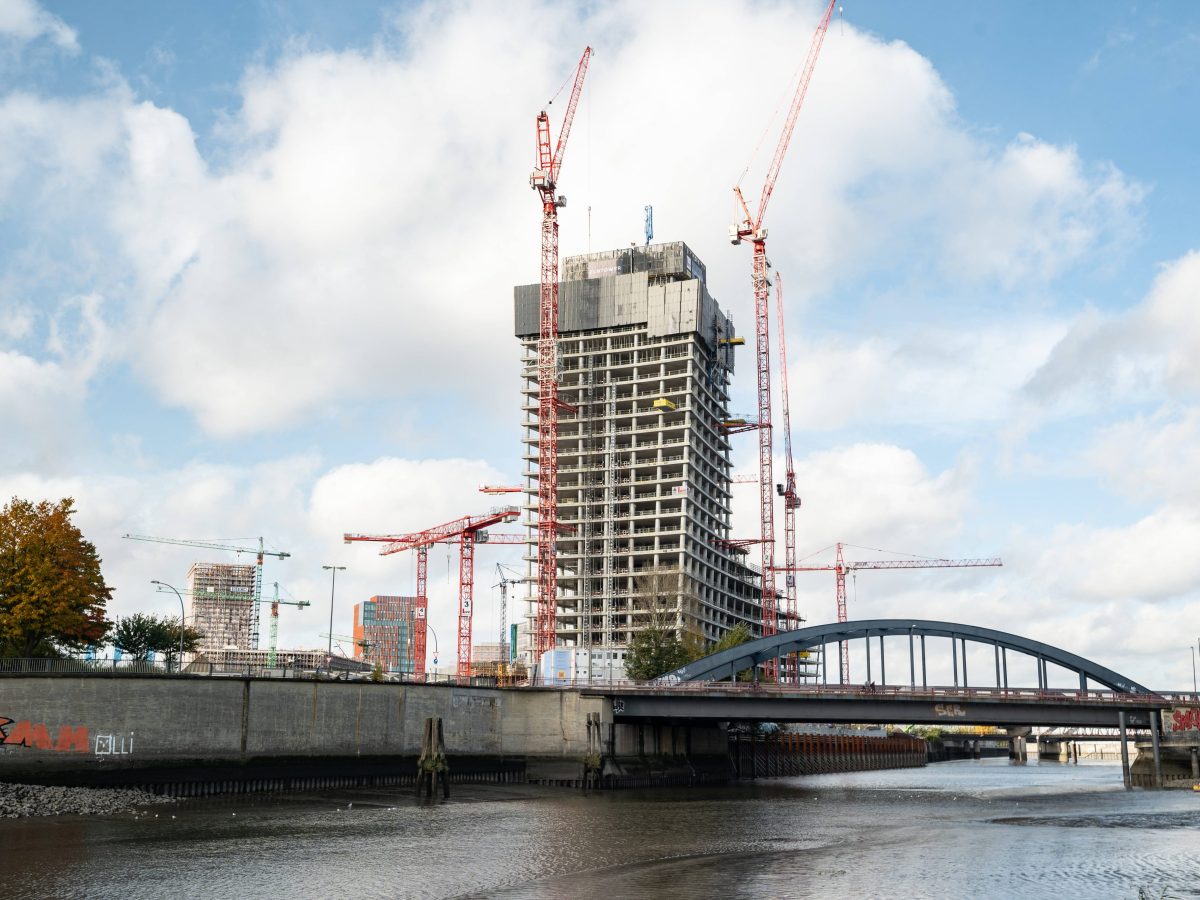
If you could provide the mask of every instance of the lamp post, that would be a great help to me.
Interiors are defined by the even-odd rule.
[[[426,628],[433,637],[433,645],[434,663],[436,666],[438,653],[437,644],[437,638],[436,633],[433,628],[430,626],[426,620]],[[419,673],[423,675],[425,673]]]
[[[328,654],[331,663],[332,657],[332,643],[334,604],[334,595],[336,584],[336,572],[345,570],[346,566],[327,565],[323,565],[322,569],[331,571],[331,598],[329,628]]]
[[[153,577],[150,584],[161,584],[162,587],[175,590],[175,594],[179,599],[179,672],[184,671],[184,621],[187,617],[187,613],[184,610],[184,595],[181,594],[166,582],[157,580]]]
[[[1197,680],[1196,647],[1190,646],[1192,657],[1193,679],[1193,693],[1196,694],[1200,693],[1200,689],[1198,689]]]

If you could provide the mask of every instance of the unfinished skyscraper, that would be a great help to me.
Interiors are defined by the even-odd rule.
[[[256,569],[254,565],[211,563],[194,563],[188,571],[188,593],[191,603],[191,624],[203,635],[198,650],[220,650],[224,649],[257,650],[252,638],[255,633],[254,596]]]
[[[558,519],[566,526],[557,543],[559,597],[556,627],[557,646],[588,649],[586,671],[611,670],[636,632],[655,622],[674,628],[680,636],[712,642],[738,623],[760,632],[760,574],[727,548],[730,535],[729,443],[721,425],[728,420],[728,386],[736,340],[731,321],[707,291],[705,267],[685,244],[677,242],[569,257],[565,261],[559,297],[559,397],[577,411],[562,410],[558,428]],[[530,513],[536,511],[538,442],[537,340],[539,328],[539,285],[515,288],[515,335],[522,340],[526,478]],[[536,559],[536,525],[532,522],[527,560]]]

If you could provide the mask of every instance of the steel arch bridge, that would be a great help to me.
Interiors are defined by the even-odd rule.
[[[661,676],[655,683],[661,685],[683,682],[718,681],[733,677],[737,673],[792,654],[825,646],[863,639],[867,653],[867,682],[872,682],[871,638],[878,638],[878,679],[880,684],[888,684],[884,638],[908,637],[908,679],[900,683],[927,687],[925,637],[950,638],[956,686],[959,680],[960,662],[962,687],[968,688],[966,645],[968,641],[994,648],[996,688],[1009,689],[1007,656],[1010,650],[1035,659],[1039,690],[1049,688],[1047,666],[1052,664],[1078,675],[1080,690],[1088,691],[1088,681],[1123,694],[1155,694],[1150,689],[1123,675],[1085,658],[1048,644],[1006,632],[970,625],[928,620],[874,619],[818,625],[761,638],[708,656]],[[821,682],[827,683],[826,654],[822,653]],[[917,680],[919,659],[921,681]]]

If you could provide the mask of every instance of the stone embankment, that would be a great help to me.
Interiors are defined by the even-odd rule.
[[[173,798],[154,795],[137,789],[108,789],[0,783],[0,818],[17,818],[39,816],[111,814],[130,812],[144,806],[174,802]]]

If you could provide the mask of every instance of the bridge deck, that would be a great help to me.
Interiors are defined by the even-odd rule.
[[[789,685],[717,682],[687,682],[670,685],[624,685],[582,690],[584,694],[610,697],[616,719],[695,719],[728,721],[1022,725],[1049,725],[1091,727],[1116,727],[1121,710],[1127,713],[1129,726],[1148,726],[1150,711],[1173,705],[1177,698],[1175,694],[1069,690],[885,686],[876,687],[824,685],[808,687]]]

